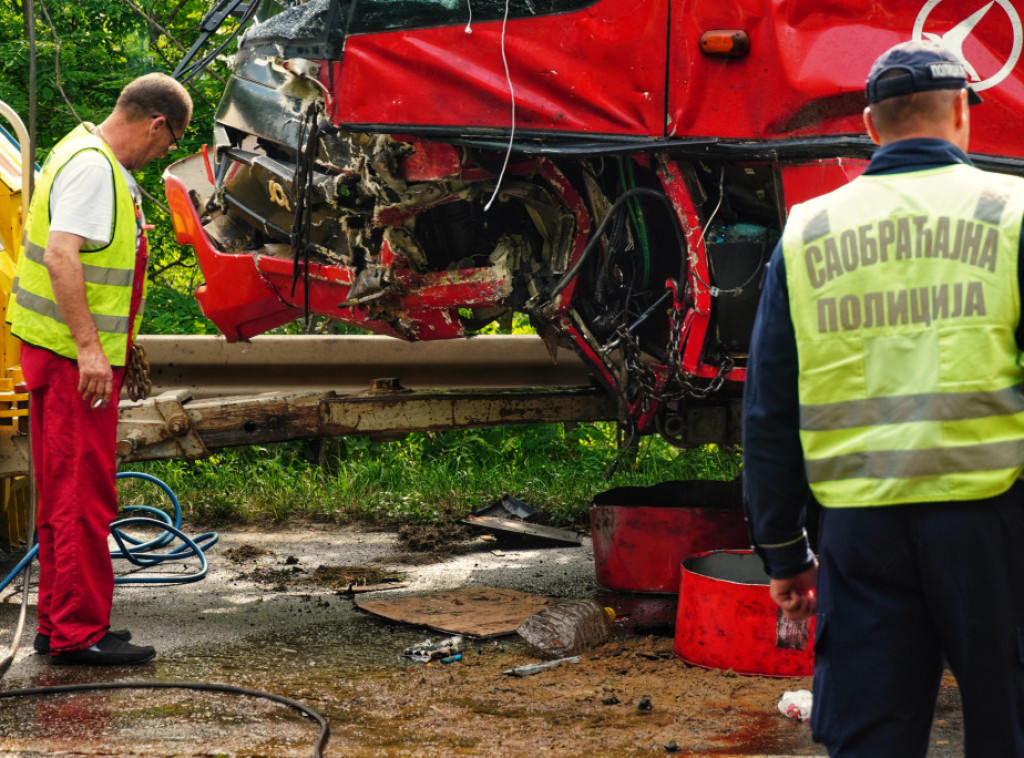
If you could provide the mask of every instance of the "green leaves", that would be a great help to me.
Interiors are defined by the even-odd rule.
[[[137,76],[153,71],[172,72],[183,53],[198,36],[200,23],[210,6],[206,0],[87,0],[36,0],[35,32],[37,52],[36,101],[36,160],[41,163],[53,146],[82,120],[99,123],[110,112],[122,88]],[[143,328],[144,332],[202,334],[215,332],[211,324],[203,318],[191,295],[196,282],[193,251],[181,248],[174,239],[169,219],[155,203],[145,200],[144,213],[156,227],[150,234],[151,292]],[[0,96],[29,126],[29,47],[21,3],[0,3]],[[222,84],[206,75],[188,86],[195,105],[192,124],[178,145],[187,153],[197,152],[209,133]],[[156,161],[136,176],[145,191],[162,203],[163,199],[162,172],[173,159]]]

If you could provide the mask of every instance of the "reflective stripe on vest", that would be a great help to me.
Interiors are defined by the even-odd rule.
[[[137,218],[131,194],[121,169],[109,147],[82,125],[75,129],[56,146],[44,163],[33,197],[23,237],[8,313],[12,333],[25,341],[44,347],[68,358],[77,358],[77,347],[55,299],[43,256],[49,237],[49,197],[55,177],[75,155],[84,150],[97,150],[107,159],[112,172],[115,199],[113,236],[110,243],[98,249],[83,248],[80,254],[88,304],[105,354],[113,366],[124,366],[129,336],[131,295],[137,255]],[[136,319],[135,334],[141,319]]]
[[[1017,263],[1024,204],[1024,180],[957,165],[897,175],[862,176],[835,192],[793,208],[783,238],[791,317],[798,342],[800,431],[809,482],[818,501],[829,507],[879,505],[992,497],[1008,488],[1024,468],[1024,379],[1014,333],[1020,314]]]

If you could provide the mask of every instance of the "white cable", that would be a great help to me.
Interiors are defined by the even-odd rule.
[[[472,0],[467,0],[468,15],[468,19],[464,31],[467,34],[472,34],[472,30],[471,26],[472,22]]]
[[[505,36],[509,13],[510,0],[505,0],[505,10],[501,33],[501,53],[511,100],[511,128],[508,147],[503,165],[498,177],[497,182],[491,197],[484,207],[485,211],[489,210],[498,193],[509,162],[515,135],[515,121],[516,117],[515,102],[515,95],[509,69],[505,45]]]

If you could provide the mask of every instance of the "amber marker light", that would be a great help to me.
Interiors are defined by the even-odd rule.
[[[701,35],[699,43],[701,52],[709,56],[737,58],[747,55],[750,48],[750,38],[746,31],[736,29],[720,29],[716,30],[708,30]]]

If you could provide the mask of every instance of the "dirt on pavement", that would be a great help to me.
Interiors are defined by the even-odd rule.
[[[672,634],[648,634],[620,627],[610,641],[583,654],[581,662],[518,678],[501,672],[540,660],[515,636],[466,641],[461,661],[416,663],[400,655],[405,649],[440,633],[385,620],[357,609],[353,601],[360,586],[396,586],[378,591],[381,598],[465,586],[505,587],[561,599],[597,596],[589,539],[577,548],[487,542],[478,536],[459,536],[460,547],[424,563],[422,543],[411,554],[393,532],[309,525],[284,529],[231,529],[209,553],[211,572],[205,580],[175,588],[120,586],[115,594],[114,626],[129,626],[138,641],[157,645],[159,655],[152,664],[131,668],[56,667],[31,651],[32,608],[23,645],[0,690],[91,682],[153,681],[219,683],[293,699],[323,714],[331,728],[324,756],[532,756],[536,754],[604,756],[822,756],[826,751],[812,741],[808,725],[783,716],[776,705],[785,690],[811,689],[811,679],[773,679],[691,667],[675,657]],[[289,707],[254,697],[176,690],[122,690],[0,699],[0,756],[107,755],[132,756],[312,756],[318,726]],[[955,681],[946,676],[929,756],[944,758],[962,755],[959,704]],[[0,646],[8,647],[20,600],[17,581],[0,595]]]

